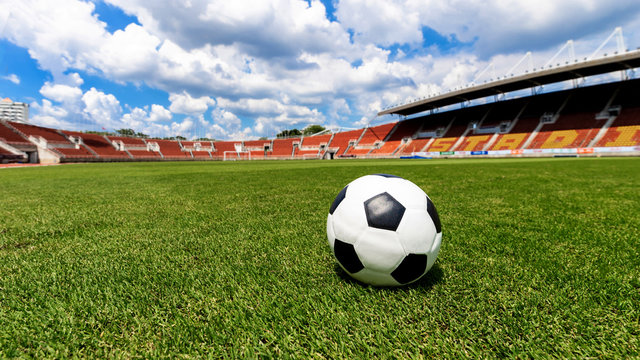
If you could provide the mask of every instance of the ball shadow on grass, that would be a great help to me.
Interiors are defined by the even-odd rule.
[[[421,278],[417,281],[410,284],[396,287],[384,286],[375,286],[361,282],[353,278],[336,263],[335,268],[336,274],[344,281],[351,284],[356,284],[358,285],[386,290],[399,291],[418,288],[426,290],[430,290],[434,285],[443,281],[444,274],[443,271],[437,262],[436,262],[428,272]]]

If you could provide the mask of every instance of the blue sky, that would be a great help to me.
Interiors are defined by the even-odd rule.
[[[542,1],[376,0],[265,0],[257,1],[187,0],[181,2],[130,0],[81,1],[77,0],[0,0],[0,8],[12,11],[0,14],[0,97],[30,104],[30,121],[41,125],[76,130],[91,130],[129,128],[155,136],[211,137],[215,139],[273,137],[279,130],[318,124],[330,127],[351,128],[397,120],[391,117],[374,118],[382,108],[468,83],[490,64],[497,75],[505,72],[528,51],[533,51],[535,64],[542,65],[569,39],[574,39],[577,55],[588,56],[618,25],[622,27],[627,48],[640,47],[640,5],[635,0],[610,2],[589,0]],[[614,40],[603,51],[616,46]]]

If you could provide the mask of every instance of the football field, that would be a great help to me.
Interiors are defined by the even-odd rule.
[[[76,164],[49,167],[0,169],[0,357],[98,357],[239,358],[270,357],[325,358],[490,357],[619,358],[640,357],[640,158],[592,158],[584,159],[276,161]],[[371,173],[391,173],[413,181],[431,197],[439,213],[444,235],[436,265],[417,283],[401,288],[376,288],[353,281],[337,265],[327,243],[326,217],[335,195],[354,178]]]

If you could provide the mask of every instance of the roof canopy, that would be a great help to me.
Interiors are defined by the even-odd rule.
[[[397,106],[379,112],[378,116],[390,114],[397,114],[406,116],[458,103],[538,86],[617,71],[632,69],[640,67],[640,50],[632,50],[619,54],[593,59],[577,60],[573,63],[568,63],[557,65],[520,75],[503,77],[491,82],[470,86],[416,101],[411,103]]]

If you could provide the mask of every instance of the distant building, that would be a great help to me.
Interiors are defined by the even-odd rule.
[[[29,107],[27,103],[14,102],[8,98],[4,98],[6,99],[0,100],[0,119],[4,120],[28,123]]]

